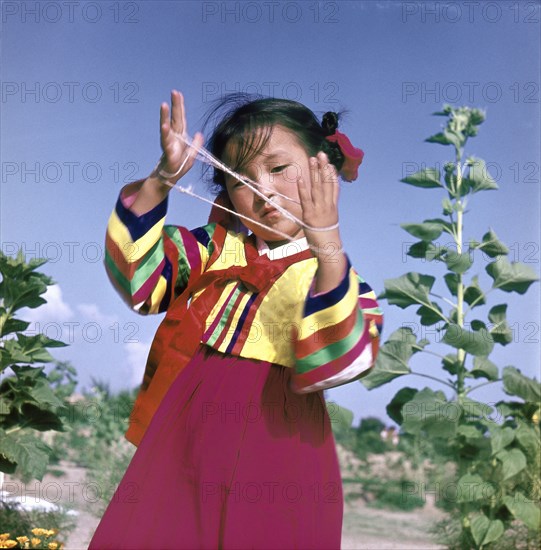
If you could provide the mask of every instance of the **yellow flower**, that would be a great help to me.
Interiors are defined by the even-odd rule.
[[[10,533],[3,533],[1,534],[0,535],[0,541],[4,541],[10,538]]]
[[[31,539],[32,547],[36,547],[40,545],[41,543],[41,539],[37,538],[33,538]]]
[[[57,550],[58,548],[58,543],[54,542],[52,542],[48,544],[48,549],[51,550]]]
[[[39,536],[45,535],[47,532],[47,530],[42,528],[35,528],[30,531],[34,534],[34,535]]]
[[[17,546],[19,546],[18,545],[17,541],[9,539],[2,539],[2,541],[1,543],[3,548],[13,548]]]
[[[57,531],[53,529],[51,530],[47,530],[45,534],[46,538],[54,536],[57,532]]]
[[[21,545],[29,541],[28,537],[26,536],[22,536],[20,537],[16,537],[17,540]]]

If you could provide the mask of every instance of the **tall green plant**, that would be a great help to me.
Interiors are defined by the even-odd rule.
[[[539,424],[541,389],[540,383],[525,376],[514,366],[499,367],[488,358],[496,345],[506,346],[512,342],[513,335],[506,318],[507,303],[497,303],[490,308],[487,319],[483,321],[478,313],[496,291],[524,294],[539,277],[526,265],[507,261],[508,249],[490,228],[479,241],[464,242],[464,218],[473,195],[498,187],[481,158],[465,157],[464,149],[469,138],[477,135],[478,128],[485,118],[484,112],[474,108],[445,106],[437,115],[447,118],[446,128],[425,141],[453,147],[454,159],[443,166],[442,172],[437,168],[426,168],[404,178],[402,182],[422,189],[438,189],[446,194],[441,201],[443,217],[427,219],[420,223],[405,223],[400,226],[418,240],[407,249],[410,257],[438,263],[448,270],[443,276],[447,297],[433,292],[436,277],[411,271],[398,278],[385,280],[385,289],[380,297],[403,309],[414,306],[421,327],[434,326],[435,339],[419,339],[410,326],[404,326],[392,333],[381,349],[374,369],[362,382],[369,390],[381,386],[400,376],[418,374],[440,382],[453,393],[449,398],[441,391],[403,387],[387,406],[388,415],[400,425],[403,432],[430,439],[456,466],[456,479],[453,486],[441,487],[439,496],[447,500],[446,506],[460,521],[459,536],[456,545],[463,548],[485,548],[499,540],[513,521],[520,520],[533,532],[539,530],[540,462],[540,433]],[[471,392],[486,384],[503,384],[503,390],[515,399],[496,403],[496,409],[470,398]],[[485,270],[492,281],[492,287],[484,291],[477,276],[470,273],[481,252],[488,260]],[[434,373],[420,373],[411,368],[410,361],[415,354],[430,354],[434,359]],[[451,347],[445,355],[428,348],[435,342]],[[449,245],[440,245],[435,241],[443,235],[448,235]]]
[[[36,433],[51,430],[63,430],[63,423],[61,417],[64,404],[54,390],[54,384],[58,385],[59,367],[54,370],[50,380],[44,372],[45,366],[36,366],[54,361],[46,348],[65,346],[63,342],[51,339],[42,334],[24,335],[29,323],[15,317],[21,308],[37,308],[47,302],[42,296],[53,282],[50,277],[36,271],[47,260],[32,260],[27,264],[21,252],[15,259],[0,253],[0,272],[2,278],[0,285],[0,472],[11,473],[17,472],[26,478],[42,478],[49,460],[50,449]]]

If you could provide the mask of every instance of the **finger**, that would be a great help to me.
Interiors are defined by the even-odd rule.
[[[316,172],[317,176],[314,180],[312,193],[314,201],[326,203],[331,199],[328,195],[328,179],[329,181],[328,172],[328,159],[325,153],[319,152],[316,158]]]
[[[334,170],[333,179],[333,203],[334,205],[338,205],[339,193],[340,189],[338,177],[338,173],[337,168],[333,166]]]
[[[198,148],[202,146],[204,142],[203,134],[197,132],[194,137],[192,144],[188,149],[187,147],[186,153],[188,156],[188,160],[185,165],[184,173],[188,172],[195,162],[198,151]]]
[[[312,199],[309,187],[306,183],[305,179],[301,177],[297,177],[297,184],[299,197],[301,202],[301,206],[304,212],[306,208],[312,206]]]
[[[176,133],[182,134],[184,129],[183,122],[183,117],[182,113],[183,107],[183,101],[182,94],[174,89],[171,93],[171,103],[172,107],[171,116],[171,124],[172,130]]]
[[[169,111],[169,107],[167,103],[162,103],[160,109],[160,136],[162,149],[165,151],[167,145],[170,128]]]
[[[319,184],[320,178],[319,168],[317,158],[312,157],[309,161],[310,171],[310,180],[311,184],[310,193],[310,197],[312,201],[315,199],[314,194],[317,194],[317,188]]]
[[[328,199],[332,204],[336,204],[337,200],[338,180],[338,175],[335,166],[329,162],[323,169],[324,190]]]
[[[179,91],[180,101],[180,105],[181,125],[181,129],[180,133],[182,134],[187,133],[186,110],[185,112],[184,96]]]

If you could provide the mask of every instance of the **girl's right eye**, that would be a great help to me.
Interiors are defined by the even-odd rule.
[[[280,165],[275,167],[271,169],[271,173],[278,173],[284,170],[288,167],[287,163],[286,165]]]

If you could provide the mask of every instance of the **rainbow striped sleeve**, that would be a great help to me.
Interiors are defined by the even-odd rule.
[[[106,236],[105,264],[108,275],[116,289],[128,305],[140,314],[149,314],[163,312],[193,278],[201,275],[208,260],[208,248],[216,224],[213,224],[191,231],[181,227],[164,224],[167,207],[167,198],[147,213],[138,216],[129,209],[135,198],[137,191],[129,195],[128,188],[134,189],[132,184],[123,189],[109,220]]]
[[[292,379],[292,390],[298,393],[307,393],[338,386],[360,378],[373,366],[377,354],[382,323],[382,313],[377,303],[375,294],[368,284],[355,272],[348,259],[346,273],[340,284],[331,291],[316,295],[308,294],[304,308],[303,315],[294,340],[296,362]]]

